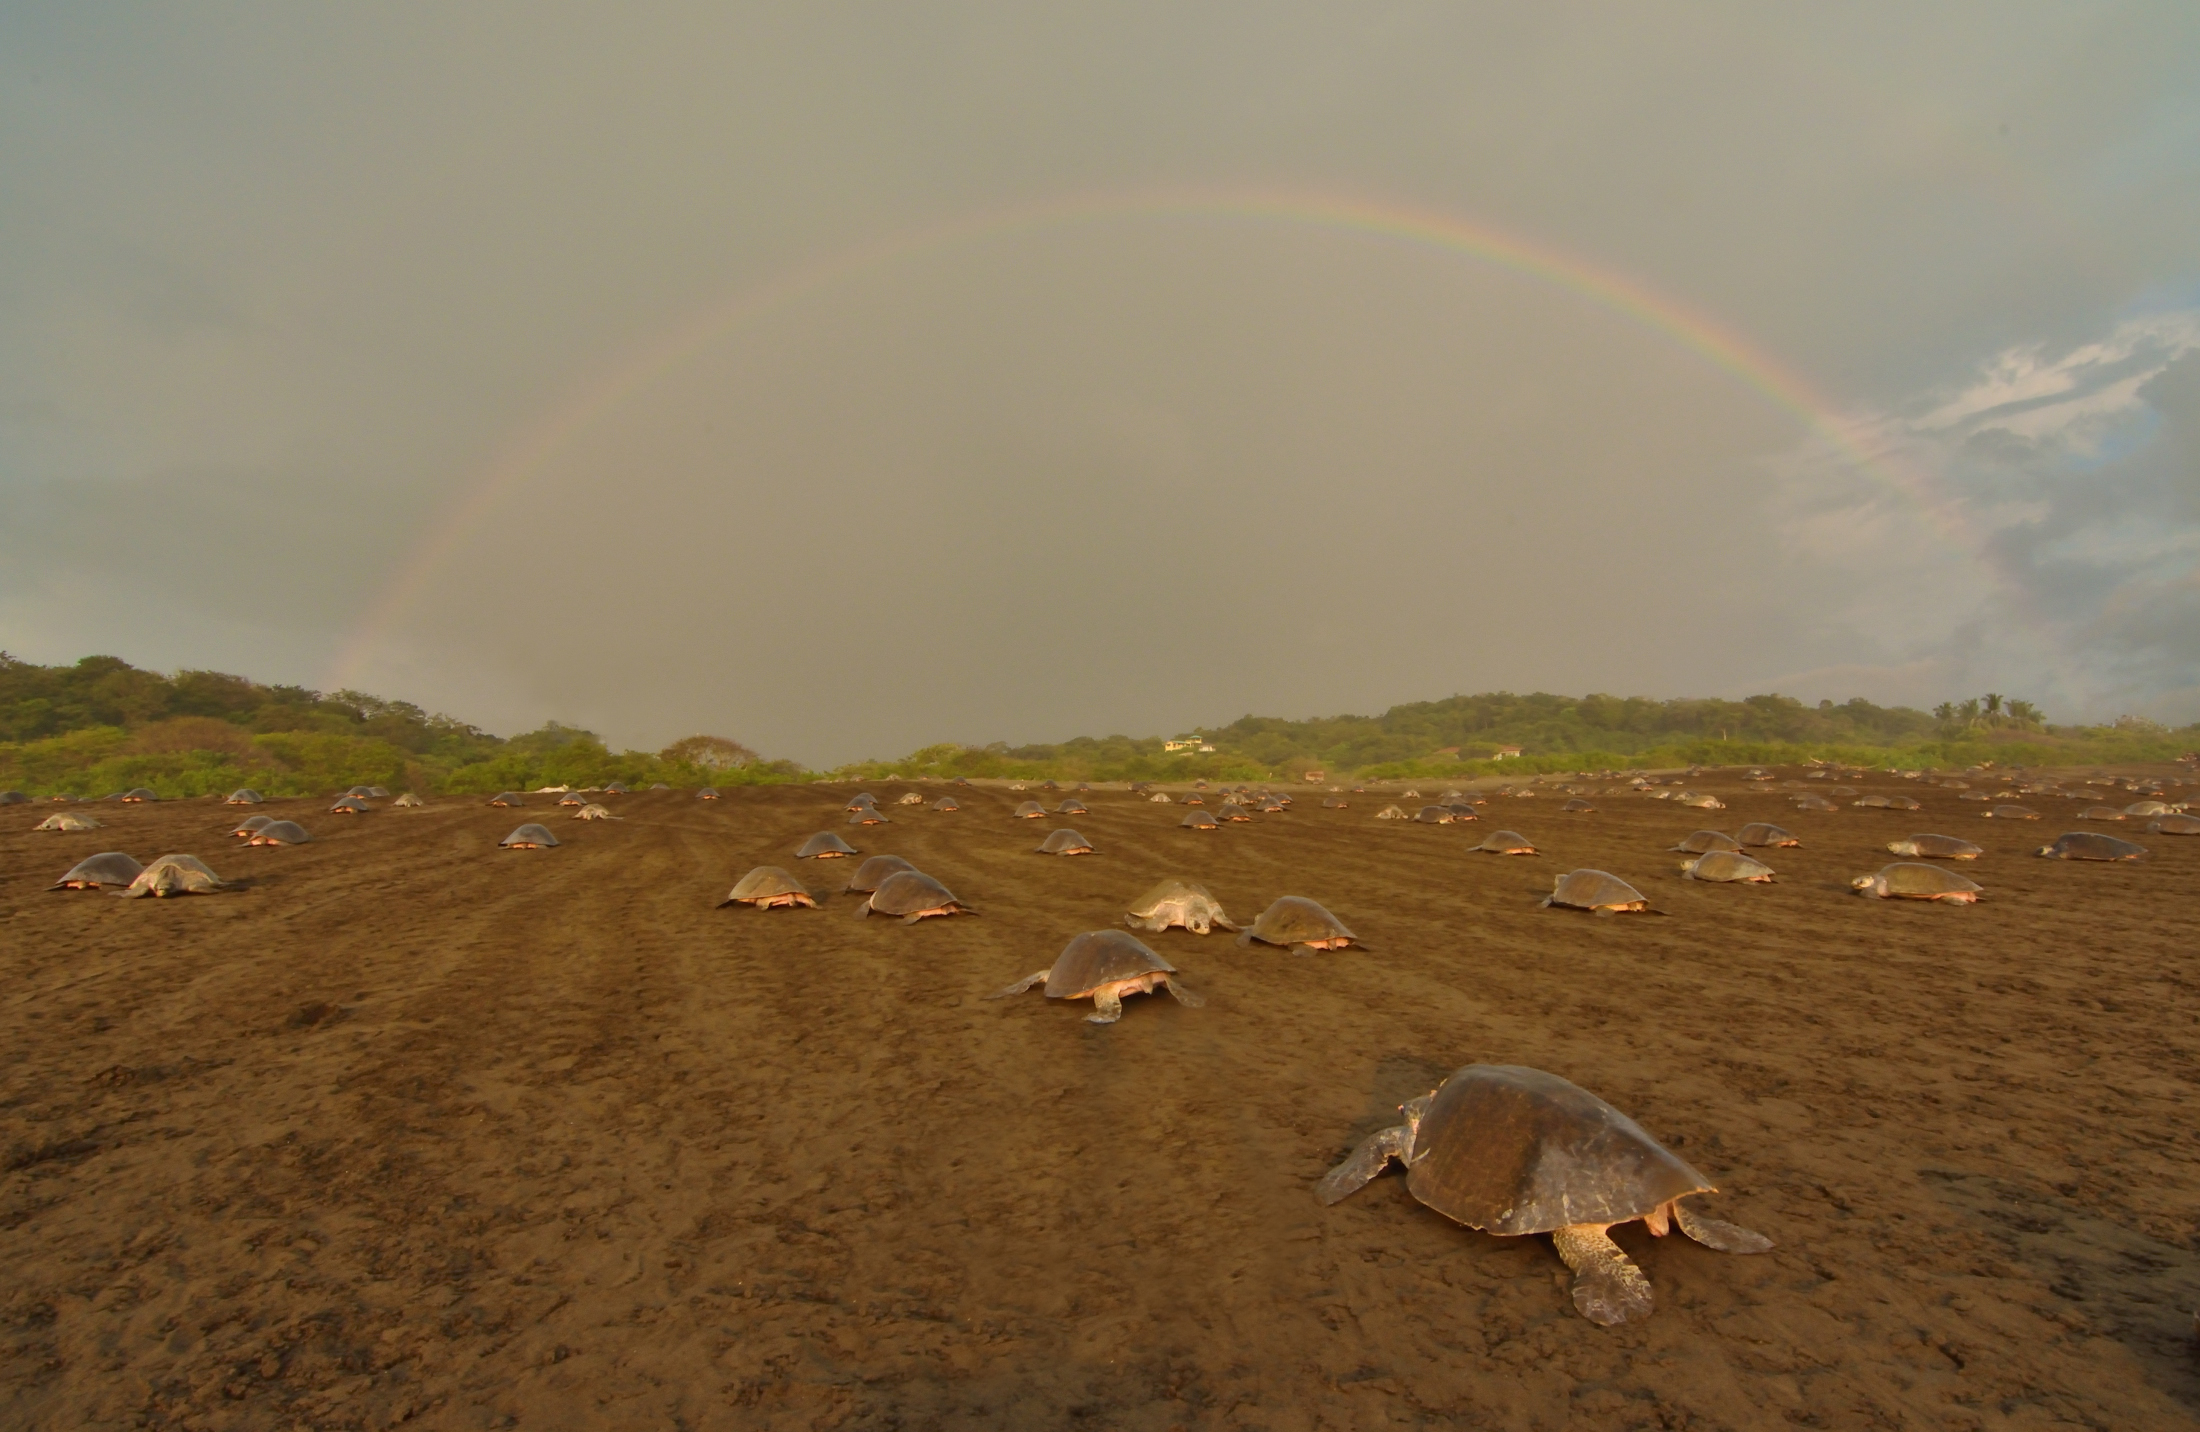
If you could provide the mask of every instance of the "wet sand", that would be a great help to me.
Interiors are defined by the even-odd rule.
[[[2103,826],[2154,851],[2135,866],[2033,859],[2084,803],[2033,797],[2041,822],[1986,821],[1951,793],[1874,777],[1861,788],[1919,795],[1925,811],[1805,815],[1729,776],[1706,781],[1732,808],[1702,813],[1629,794],[1561,815],[1561,797],[1497,798],[1473,826],[1376,822],[1379,794],[1202,834],[1177,829],[1184,808],[1101,790],[1089,815],[1016,822],[1006,789],[959,790],[960,813],[889,806],[890,826],[842,826],[843,786],[615,798],[619,823],[565,821],[538,795],[518,814],[459,799],[352,818],[300,800],[261,807],[314,832],[299,849],[235,849],[232,811],[204,802],[87,807],[107,830],[31,834],[44,805],[0,814],[0,1423],[12,1428],[640,1428],[2176,1427],[2200,1409],[2195,937],[2200,841]],[[1550,1242],[1475,1234],[1417,1204],[1394,1173],[1326,1209],[1311,1184],[1402,1101],[1471,1061],[1544,1067],[1611,1100],[1721,1185],[1706,1210],[1772,1236],[1774,1253],[1737,1258],[1630,1226],[1615,1232],[1657,1290],[1649,1320],[1607,1330],[1578,1316]],[[1168,874],[1203,880],[1240,921],[1284,893],[1328,904],[1371,948],[1309,958],[1176,931],[1150,938],[1208,1005],[1135,997],[1115,1027],[1085,1024],[1091,1005],[984,999]],[[819,910],[713,909],[750,865],[789,865],[822,894],[855,864],[791,860],[820,828],[914,861],[983,913],[902,927],[833,894]],[[1865,901],[1846,888],[1915,831],[1953,832],[1986,845],[1976,908]],[[246,888],[204,898],[128,901],[43,888],[79,857],[192,851]],[[1777,886],[1702,886],[1677,878],[1677,838],[1760,818],[1787,825],[1807,847],[1767,853]],[[1580,865],[1621,874],[1669,915],[1598,917],[1537,908],[1554,874]],[[546,820],[566,845],[532,853],[494,848],[521,819]],[[1468,853],[1499,825],[1542,842],[1537,860]],[[1043,832],[1067,823],[1094,840],[1092,857],[1034,855]]]

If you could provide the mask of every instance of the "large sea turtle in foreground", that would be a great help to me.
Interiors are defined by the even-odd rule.
[[[124,898],[165,897],[192,894],[212,893],[229,887],[214,872],[195,856],[187,854],[163,855],[144,867],[125,889],[117,893]]]
[[[1294,954],[1364,945],[1339,919],[1315,901],[1304,897],[1284,896],[1273,902],[1252,925],[1238,936],[1237,944],[1244,947],[1258,942],[1287,948]]]
[[[1202,884],[1171,878],[1163,880],[1129,905],[1125,922],[1134,928],[1156,933],[1179,926],[1204,937],[1216,925],[1233,932],[1240,928],[1228,919],[1219,903]]]
[[[871,894],[889,877],[899,872],[916,870],[915,866],[903,857],[889,854],[881,854],[866,859],[854,870],[844,888],[844,893]]]
[[[1858,893],[1873,898],[1917,899],[1955,904],[1974,904],[1983,889],[1975,882],[1940,867],[1916,863],[1898,862],[1887,866],[1875,874],[1855,877],[1850,884]]]
[[[1936,834],[1922,833],[1889,843],[1886,848],[1892,854],[1914,858],[1970,860],[1975,859],[1984,853],[1983,848],[1971,842],[1955,837]]]
[[[52,889],[82,889],[123,888],[129,886],[145,868],[133,857],[123,852],[105,852],[89,857],[75,865],[53,885]]]
[[[1626,882],[1606,872],[1592,869],[1578,869],[1556,877],[1552,894],[1540,902],[1543,908],[1559,907],[1589,910],[1598,915],[1626,912],[1651,913],[1646,897]]]
[[[2067,860],[2104,861],[2138,861],[2148,854],[2144,847],[2097,832],[2071,832],[2061,836],[2054,842],[2039,849],[2039,856]]]
[[[1517,832],[1509,830],[1492,831],[1481,843],[1471,848],[1479,852],[1507,855],[1521,855],[1534,856],[1540,854],[1532,842]]]
[[[1195,1008],[1204,1004],[1203,998],[1181,986],[1175,979],[1176,968],[1135,937],[1121,930],[1101,930],[1074,936],[1052,965],[998,990],[987,998],[998,999],[1021,993],[1044,981],[1047,999],[1093,998],[1096,1008],[1086,1022],[1108,1025],[1121,1019],[1123,996],[1165,988],[1180,1004]]]
[[[1749,856],[1736,851],[1708,851],[1682,863],[1681,870],[1685,878],[1712,883],[1772,883],[1775,874],[1769,867]]]
[[[49,816],[33,829],[42,831],[47,830],[67,832],[80,832],[101,828],[99,822],[89,817],[70,812],[61,812]]]
[[[797,859],[825,859],[849,857],[861,853],[835,832],[821,831],[808,838],[795,854]]]
[[[1088,840],[1073,829],[1063,828],[1052,831],[1036,849],[1036,853],[1066,856],[1072,856],[1094,853],[1094,848]]]
[[[751,870],[738,881],[725,900],[719,902],[719,908],[735,903],[761,909],[785,907],[817,908],[817,902],[800,882],[781,867],[761,866]]]
[[[867,917],[872,914],[901,918],[904,925],[913,925],[925,918],[978,913],[961,903],[943,884],[922,872],[911,870],[890,875],[859,907],[858,914]]]
[[[1608,1326],[1648,1315],[1655,1305],[1648,1279],[1607,1234],[1610,1226],[1641,1219],[1653,1235],[1664,1236],[1672,1225],[1703,1246],[1738,1254],[1762,1253],[1774,1245],[1761,1234],[1699,1214],[1684,1200],[1717,1190],[1708,1180],[1611,1105],[1557,1075],[1526,1067],[1477,1064],[1457,1070],[1435,1090],[1401,1106],[1405,1122],[1373,1134],[1317,1184],[1317,1195],[1331,1205],[1369,1183],[1395,1157],[1407,1167],[1407,1189],[1417,1200],[1456,1222],[1503,1237],[1551,1233],[1556,1252],[1574,1273],[1573,1302],[1589,1320]]]
[[[554,847],[561,843],[545,827],[537,823],[527,823],[518,827],[500,843],[500,847],[514,849],[530,849]]]

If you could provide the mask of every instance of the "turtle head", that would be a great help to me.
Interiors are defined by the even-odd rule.
[[[1408,1134],[1405,1145],[1410,1163],[1410,1154],[1417,1136],[1419,1124],[1426,1115],[1436,1093],[1433,1089],[1430,1093],[1407,1101],[1398,1107]]]
[[[1899,840],[1890,843],[1887,847],[1890,853],[1905,856],[1916,856],[1919,852],[1916,840]]]
[[[1879,879],[1874,875],[1862,875],[1851,880],[1852,888],[1861,892],[1872,892]]]

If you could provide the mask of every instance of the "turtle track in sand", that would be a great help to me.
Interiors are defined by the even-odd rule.
[[[0,1068],[0,1406],[13,1426],[151,1423],[479,1426],[506,1415],[558,1426],[1055,1425],[1078,1407],[1097,1425],[1364,1425],[1391,1411],[1506,1428],[1639,1417],[1763,1426],[1807,1406],[1832,1425],[2063,1416],[2120,1426],[2182,1425],[2200,1409],[2186,1310],[2200,1275],[2187,1220],[2200,1178],[2184,1100],[2200,1072],[2200,989],[2179,911],[2200,894],[2200,842],[2163,841],[2138,865],[2040,861],[2037,825],[1974,821],[1989,902],[1968,909],[1853,898],[1846,885],[1894,840],[1963,809],[1927,789],[1925,814],[1850,809],[1816,818],[1720,777],[1727,821],[1779,820],[1809,844],[1772,855],[1783,883],[1743,893],[1680,881],[1666,848],[1701,822],[1665,803],[1610,797],[1594,823],[1507,811],[1547,852],[1541,862],[1469,857],[1478,827],[1411,827],[1309,806],[1195,839],[1174,828],[1180,808],[1101,790],[1077,822],[1109,859],[1037,861],[1002,789],[957,789],[969,818],[913,813],[855,843],[906,857],[985,913],[979,920],[858,921],[846,895],[788,919],[730,920],[713,905],[749,866],[784,862],[854,786],[627,795],[620,822],[562,826],[555,864],[496,851],[512,813],[450,798],[398,820],[339,822],[219,897],[133,902],[43,888],[94,850],[195,851],[231,875],[227,812],[211,801],[111,808],[92,833],[0,831],[0,1038],[16,1056]],[[1616,1231],[1660,1291],[1658,1315],[1620,1339],[1571,1313],[1549,1247],[1479,1236],[1430,1217],[1389,1177],[1325,1211],[1311,1185],[1400,1101],[1474,1060],[1549,1068],[1622,1107],[1721,1183],[1720,1211],[1781,1243],[1751,1260]],[[1145,936],[1210,1002],[1194,1013],[1159,995],[1105,1031],[984,994],[1034,969],[1166,875],[1198,880],[1241,917],[1290,892],[1319,900],[1374,946],[1290,962],[1177,930]],[[1610,869],[1673,914],[1666,920],[1562,920],[1536,908],[1557,869]],[[261,806],[288,819],[326,801]]]

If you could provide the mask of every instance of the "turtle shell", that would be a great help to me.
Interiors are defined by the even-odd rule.
[[[2040,856],[2068,860],[2109,861],[2136,861],[2148,854],[2144,847],[2099,832],[2071,832],[2060,836],[2056,841],[2038,850]]]
[[[2172,814],[2152,821],[2147,828],[2149,833],[2180,835],[2200,835],[2200,818],[2185,814]]]
[[[714,801],[722,798],[720,793],[716,788],[705,787],[697,791],[697,799]]]
[[[1322,802],[1322,809],[1339,809],[1346,808],[1348,803],[1344,798],[1337,796],[1328,796]]]
[[[262,814],[248,817],[231,831],[232,836],[241,838],[250,836],[274,821],[274,817]]]
[[[2038,812],[2022,805],[2010,804],[1996,804],[1989,811],[1981,813],[1986,817],[2007,820],[2036,820],[2041,818]]]
[[[1885,898],[1937,899],[1950,894],[1977,894],[1984,887],[1943,867],[1900,861],[1885,867],[1874,876],[1859,877],[1852,885],[1868,894],[1876,894],[1883,890]]]
[[[1735,852],[1742,849],[1743,843],[1716,830],[1698,830],[1682,840],[1672,849],[1678,852],[1702,855],[1711,852]]]
[[[30,799],[25,793],[14,790],[0,791],[0,806],[12,805],[29,803]]]
[[[1044,781],[1041,785],[1040,789],[1051,792],[1058,792],[1061,788],[1059,783],[1052,779]]]
[[[589,803],[586,796],[578,792],[568,792],[560,797],[556,804],[560,807],[579,807]]]
[[[1082,835],[1071,829],[1063,828],[1052,831],[1036,849],[1036,853],[1059,855],[1073,855],[1093,853],[1093,846]]]
[[[1578,813],[1595,813],[1596,807],[1589,801],[1584,799],[1577,798],[1566,801],[1559,809],[1563,812]]]
[[[797,859],[822,858],[843,858],[860,853],[838,834],[830,831],[821,831],[808,838],[795,854]]]
[[[761,866],[752,869],[740,879],[720,906],[765,900],[784,895],[799,895],[814,907],[807,888],[781,867]]]
[[[1753,822],[1742,827],[1736,837],[1738,844],[1746,848],[1779,847],[1799,847],[1802,843],[1793,834],[1776,825],[1762,822]]]
[[[959,810],[959,805],[951,796],[942,796],[932,803],[931,808],[939,812],[953,812]]]
[[[1861,808],[1876,808],[1883,809],[1889,807],[1890,801],[1888,796],[1876,794],[1862,796],[1851,802],[1852,807]]]
[[[1446,824],[1453,822],[1453,814],[1448,808],[1438,805],[1424,805],[1412,817],[1413,823]]]
[[[577,820],[590,821],[616,819],[607,807],[599,803],[588,803],[577,810],[571,818]]]
[[[524,805],[524,798],[520,793],[507,791],[499,794],[487,803],[492,807],[499,807],[516,808]]]
[[[1480,844],[1472,848],[1478,851],[1502,854],[1523,854],[1532,855],[1538,853],[1532,843],[1525,837],[1516,832],[1508,830],[1492,831]]]
[[[2124,813],[2129,816],[2153,817],[2171,814],[2171,808],[2164,802],[2157,800],[2141,800],[2124,807]]]
[[[2082,820],[2120,822],[2127,819],[2126,812],[2118,808],[2102,805],[2095,805],[2083,811],[2078,818]]]
[[[1274,901],[1239,938],[1240,945],[1255,941],[1284,947],[1321,940],[1341,939],[1357,944],[1357,937],[1334,915],[1312,899],[1295,896],[1283,896]]]
[[[1026,800],[1018,805],[1013,812],[1013,818],[1024,819],[1041,819],[1047,815],[1045,807],[1035,800]]]
[[[122,894],[130,898],[205,893],[224,888],[224,882],[197,857],[187,854],[163,855],[145,866]]]
[[[1212,814],[1200,809],[1196,809],[1187,812],[1179,824],[1180,828],[1210,830],[1219,828],[1219,823]]]
[[[961,909],[953,894],[937,880],[917,870],[907,870],[888,876],[871,895],[864,907],[866,912],[890,916],[905,916],[945,906]]]
[[[394,808],[418,808],[426,805],[425,800],[410,791],[398,796],[392,803]]]
[[[1916,811],[1922,808],[1921,802],[1912,797],[1897,795],[1886,798],[1885,804],[1888,809],[1904,811]]]
[[[51,830],[67,832],[78,832],[100,828],[100,823],[88,817],[68,812],[52,814],[34,828],[38,830]]]
[[[342,793],[343,797],[352,798],[368,798],[371,794],[371,788],[365,785],[355,785]]]
[[[1673,1199],[1714,1190],[1708,1180],[1611,1105],[1556,1075],[1520,1066],[1473,1065],[1454,1072],[1434,1094],[1415,1131],[1406,1186],[1421,1203],[1462,1224],[1503,1236],[1530,1235],[1580,1224],[1607,1225],[1645,1217]]]
[[[1050,969],[1044,992],[1048,999],[1068,999],[1087,997],[1104,985],[1153,973],[1174,973],[1176,968],[1139,940],[1125,931],[1110,929],[1079,934],[1066,945]]]
[[[905,806],[924,805],[924,798],[919,792],[909,791],[899,797],[895,804]]]
[[[1203,796],[1195,794],[1185,796],[1183,803],[1189,806],[1204,806],[1205,802]]]
[[[891,823],[876,807],[862,806],[854,809],[847,816],[846,824],[863,826]]]
[[[372,808],[364,798],[351,796],[345,796],[334,803],[330,808],[330,813],[348,814],[371,813]]]
[[[1769,867],[1749,856],[1736,851],[1709,851],[1684,864],[1684,875],[1694,880],[1723,883],[1759,883],[1771,881],[1774,873]]]
[[[604,787],[603,793],[609,795],[630,793],[630,788],[626,783],[614,780]]]
[[[1079,815],[1089,813],[1089,808],[1081,800],[1071,797],[1063,800],[1057,807],[1055,813],[1065,815]]]
[[[129,886],[145,868],[135,859],[124,852],[105,852],[88,857],[74,866],[50,888],[120,888]]]
[[[1545,901],[1545,905],[1594,910],[1612,909],[1647,908],[1646,898],[1626,882],[1606,872],[1592,869],[1578,869],[1557,877],[1552,895]]]
[[[1382,820],[1406,820],[1411,818],[1402,808],[1393,804],[1386,807],[1377,813],[1375,818]]]
[[[1251,821],[1255,818],[1252,811],[1234,802],[1226,802],[1214,813],[1217,821],[1242,823]]]
[[[917,869],[909,861],[899,856],[883,854],[867,858],[857,867],[844,888],[845,892],[867,894],[874,892],[884,880],[895,873]]]
[[[1890,853],[1918,858],[1947,859],[1974,859],[1984,853],[1983,848],[1973,843],[1956,837],[1934,834],[1917,834],[1900,841],[1892,842],[1887,847]]]
[[[560,843],[544,826],[534,823],[526,823],[517,828],[499,844],[504,848],[555,847]]]
[[[1707,793],[1684,791],[1671,797],[1678,804],[1692,808],[1711,809],[1724,809],[1725,805],[1714,796]]]
[[[1144,923],[1149,930],[1169,927],[1153,925],[1154,920],[1163,918],[1164,907],[1168,907],[1168,925],[1180,925],[1202,935],[1209,933],[1212,924],[1220,924],[1227,929],[1235,929],[1210,891],[1199,883],[1170,878],[1161,881],[1128,906],[1126,914],[1133,923]]]
[[[225,798],[225,804],[238,805],[248,805],[262,803],[263,798],[255,791],[248,788],[240,788]]]
[[[303,827],[295,822],[275,819],[252,834],[248,841],[249,845],[296,845],[308,843],[310,837]]]
[[[851,797],[843,809],[852,812],[867,807],[874,807],[878,804],[876,797],[868,792],[861,792]]]
[[[159,800],[158,795],[149,788],[139,787],[127,791],[121,795],[120,799],[126,803],[138,803],[155,802]]]
[[[1795,797],[1793,804],[1798,811],[1816,813],[1829,813],[1839,810],[1833,802],[1814,794],[1805,794]]]
[[[1172,803],[1172,797],[1166,792],[1154,792],[1148,799],[1150,803]]]
[[[387,799],[390,793],[386,788],[376,785],[372,785],[366,788],[365,796],[370,799]]]

